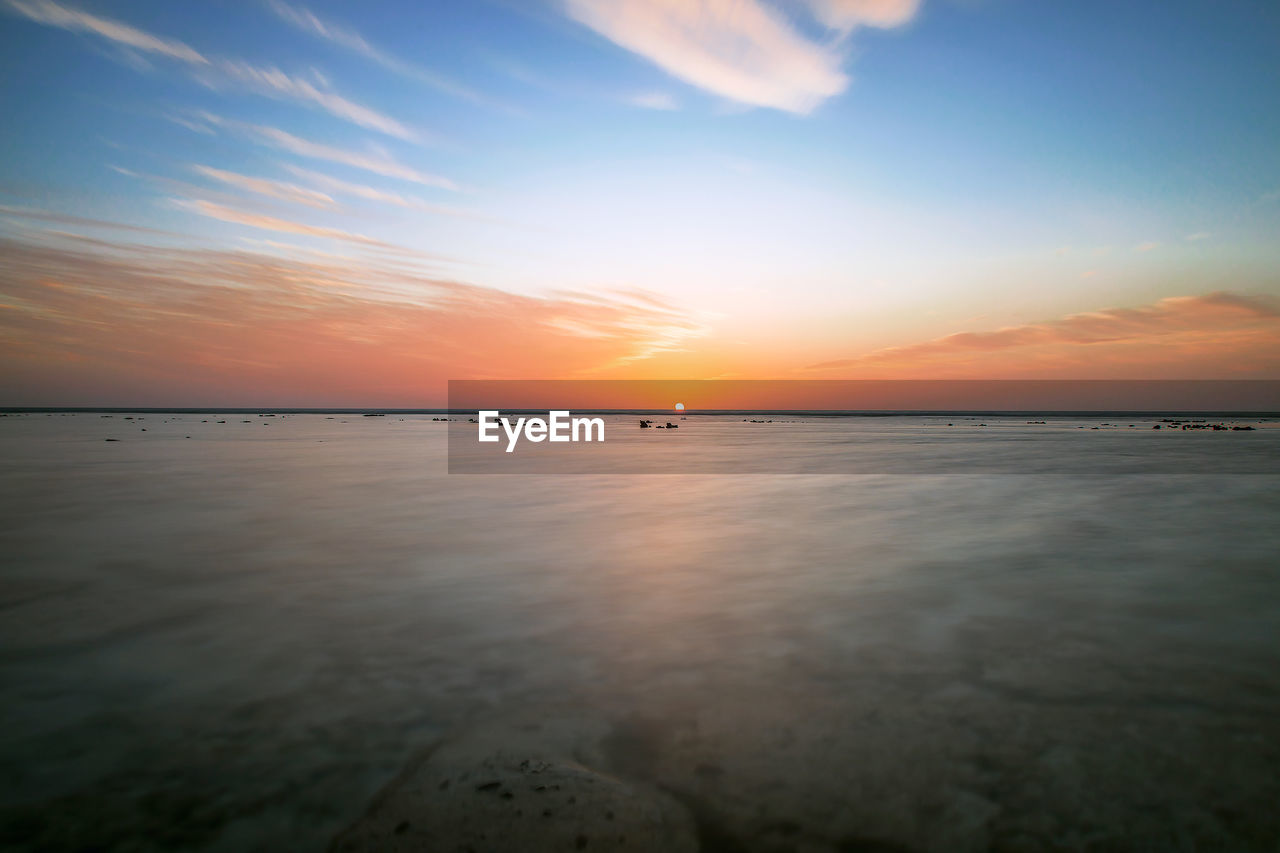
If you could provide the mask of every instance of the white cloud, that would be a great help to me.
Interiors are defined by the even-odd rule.
[[[805,115],[829,98],[843,92],[850,81],[842,69],[846,56],[843,36],[861,24],[885,27],[903,24],[916,12],[917,0],[810,0],[811,12],[839,37],[818,40],[803,34],[784,13],[764,0],[564,0],[569,16],[612,41],[654,63],[673,76],[715,94],[745,105],[769,107]]]

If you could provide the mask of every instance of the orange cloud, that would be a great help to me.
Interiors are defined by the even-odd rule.
[[[1274,375],[1280,367],[1280,312],[1272,301],[1223,291],[1198,296],[1170,297],[1150,305],[1077,314],[1047,322],[1014,326],[987,332],[962,332],[912,345],[886,348],[861,356],[822,362],[804,368],[810,371],[840,371],[849,375],[905,377],[923,375],[934,377],[1061,376],[1084,377],[1124,376],[1134,378],[1171,377],[1178,378]]]
[[[630,297],[524,296],[464,283],[429,279],[367,262],[302,262],[259,253],[117,245],[111,250],[0,241],[6,262],[0,274],[5,305],[0,308],[0,360],[6,367],[0,393],[11,404],[369,405],[410,407],[440,405],[447,378],[567,377],[653,350],[698,331],[675,307],[656,301],[643,302]]]
[[[341,240],[380,248],[399,248],[390,244],[359,234],[326,227],[314,226],[270,216],[243,211],[202,199],[173,199],[173,204],[183,209],[218,220],[265,230]]]

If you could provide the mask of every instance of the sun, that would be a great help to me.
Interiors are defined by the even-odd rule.
[[[675,411],[681,412],[685,410],[685,404],[677,402],[674,407]]]

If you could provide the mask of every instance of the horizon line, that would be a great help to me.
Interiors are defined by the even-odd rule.
[[[567,410],[583,414],[624,415],[632,414],[707,415],[766,414],[770,415],[817,416],[1008,415],[1070,416],[1103,415],[1198,415],[1228,417],[1280,418],[1280,411],[1257,409],[1207,409],[1185,408],[1131,409],[828,409],[815,408],[797,409],[736,408],[730,409],[706,409],[638,408],[576,408]],[[78,406],[0,406],[0,415],[23,414],[106,414],[129,413],[162,414],[283,414],[464,415],[476,413],[476,408],[319,407],[234,406],[230,407]],[[516,414],[538,414],[556,409],[523,407],[509,408],[494,406],[496,410]]]

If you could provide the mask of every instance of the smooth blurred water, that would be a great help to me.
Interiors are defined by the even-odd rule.
[[[1280,820],[1280,477],[1272,475],[756,475],[620,476],[446,475],[445,425],[423,417],[200,415],[30,415],[0,418],[0,750],[4,801],[0,839],[16,849],[320,849],[414,753],[445,734],[501,714],[589,716],[608,724],[607,769],[658,783],[694,808],[725,849],[1142,849],[1277,849]],[[1248,439],[1280,451],[1280,429],[1163,436],[1186,449]],[[804,427],[807,452],[826,453],[866,425],[832,419]],[[886,453],[928,442],[919,417],[876,421]],[[796,424],[717,424],[781,452]],[[1068,455],[1099,434],[1061,421],[1051,453]],[[697,442],[699,420],[690,417],[680,438]],[[1026,423],[985,419],[1014,436]]]

